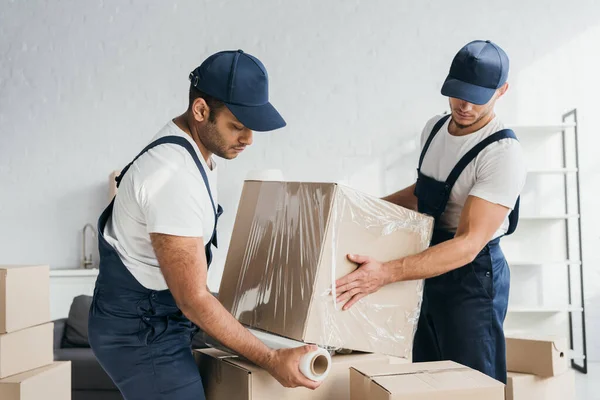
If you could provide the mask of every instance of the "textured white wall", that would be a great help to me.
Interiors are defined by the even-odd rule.
[[[414,178],[416,139],[427,118],[446,109],[447,101],[438,93],[454,53],[467,41],[477,38],[492,39],[505,48],[512,60],[511,89],[497,109],[505,121],[520,123],[559,122],[561,113],[576,106],[580,110],[584,253],[586,260],[589,334],[592,358],[600,359],[600,314],[594,310],[600,306],[600,257],[594,253],[599,244],[600,212],[598,206],[600,167],[596,153],[600,142],[593,122],[598,110],[599,79],[600,3],[593,0],[568,2],[550,0],[543,3],[508,0],[492,6],[476,0],[450,3],[443,1],[226,1],[150,1],[0,0],[0,261],[4,263],[48,263],[53,267],[77,266],[80,261],[82,225],[95,221],[107,201],[108,173],[125,165],[168,119],[185,110],[189,73],[208,55],[219,50],[241,48],[261,58],[271,75],[271,98],[289,123],[282,131],[255,135],[255,144],[236,161],[219,163],[220,199],[226,211],[220,229],[223,245],[228,242],[243,179],[249,169],[280,168],[290,180],[341,180],[376,195],[411,183]],[[226,245],[219,251],[210,286],[217,287]]]

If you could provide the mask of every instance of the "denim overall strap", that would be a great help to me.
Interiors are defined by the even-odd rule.
[[[212,206],[215,218],[213,233],[210,239],[207,243],[207,249],[206,253],[207,259],[207,264],[210,265],[212,258],[212,252],[209,245],[211,244],[218,248],[217,227],[218,218],[222,215],[224,209],[219,205],[215,205],[207,175],[201,162],[195,150],[190,142],[186,139],[179,136],[170,135],[159,138],[148,145],[124,168],[119,176],[115,178],[118,188],[123,177],[134,162],[142,155],[149,150],[161,144],[174,144],[179,145],[185,148],[191,156],[200,172],[206,187]]]
[[[479,154],[482,151],[491,144],[504,139],[511,139],[518,140],[514,132],[509,129],[504,129],[489,136],[477,144],[462,157],[452,170],[446,180],[446,187],[452,188],[463,171]],[[505,235],[509,235],[514,232],[518,223],[520,196],[517,200],[515,205],[509,216],[509,229]]]
[[[438,121],[437,121],[424,145],[424,146],[420,155],[418,166],[418,171],[421,168],[425,155],[433,140],[435,136],[448,119],[452,116],[449,114],[444,116]]]

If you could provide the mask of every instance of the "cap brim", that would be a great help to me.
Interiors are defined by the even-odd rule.
[[[275,108],[269,103],[259,106],[244,106],[225,103],[227,107],[244,126],[254,131],[264,132],[278,129],[286,126],[286,122]]]
[[[488,103],[491,99],[496,91],[496,90],[475,85],[450,77],[448,77],[444,83],[441,91],[442,95],[463,100],[473,104],[480,105]]]

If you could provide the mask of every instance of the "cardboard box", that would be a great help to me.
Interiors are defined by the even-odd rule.
[[[512,336],[506,338],[507,371],[517,372],[536,375],[542,377],[549,377],[559,375],[567,371],[569,363],[567,353],[569,346],[566,337],[530,337],[522,336],[520,337]]]
[[[54,363],[53,362],[53,323],[48,323],[10,333],[0,334],[0,379]]]
[[[50,321],[50,289],[49,266],[42,265],[40,266],[0,266],[0,333],[13,332],[25,328],[48,322]]]
[[[450,361],[408,364],[370,365],[350,369],[350,400],[483,400],[504,400],[504,384],[489,377],[480,372]]]
[[[343,312],[331,294],[336,280],[355,270],[358,266],[347,259],[347,254],[361,254],[384,262],[420,252],[428,248],[433,228],[433,218],[336,184],[320,183],[246,181],[243,189],[219,292],[219,300],[240,322],[251,327],[307,343],[403,357],[409,358],[420,309],[423,282],[419,280],[393,283],[362,299],[349,310]]]
[[[351,366],[387,364],[389,361],[387,357],[381,355],[369,354],[334,355],[329,375],[323,382],[319,388],[313,391],[305,388],[285,388],[265,370],[249,362],[229,353],[215,349],[203,349],[193,351],[200,370],[207,400],[314,400],[347,400],[349,396],[349,370]]]
[[[0,380],[0,399],[5,400],[71,400],[71,361],[64,361],[62,362],[56,362],[50,365],[35,369]]]
[[[509,372],[506,387],[506,400],[533,400],[537,399],[552,400],[575,400],[575,379],[573,370],[569,370],[559,376],[544,378],[529,374],[524,374]]]

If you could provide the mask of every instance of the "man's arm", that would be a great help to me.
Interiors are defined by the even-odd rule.
[[[453,239],[431,247],[420,253],[397,260],[381,263],[369,257],[349,255],[351,261],[361,264],[358,269],[337,281],[338,302],[347,302],[343,308],[348,309],[361,298],[378,290],[383,286],[392,282],[430,278],[437,276],[470,263],[490,240],[503,222],[509,210],[508,208],[482,199],[474,196],[469,196],[463,208],[457,232]]]
[[[320,384],[308,379],[301,374],[298,367],[300,357],[308,351],[314,350],[314,346],[305,346],[293,349],[272,350],[267,347],[238,322],[209,291],[206,285],[207,279],[207,265],[202,238],[192,237],[184,237],[153,233],[150,235],[155,253],[168,286],[180,309],[187,317],[209,335],[229,348],[270,372],[282,385],[288,387],[303,386],[314,389]]]
[[[416,184],[410,186],[397,192],[382,198],[382,199],[400,206],[406,208],[417,211],[417,199],[414,193],[415,188]]]

